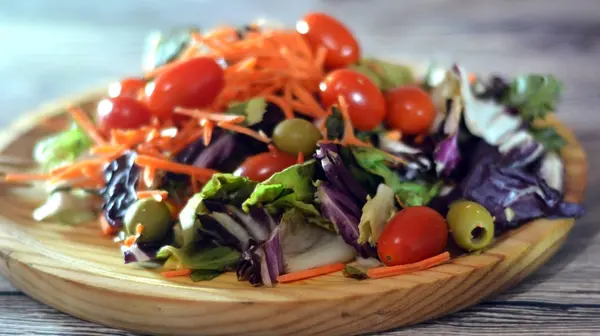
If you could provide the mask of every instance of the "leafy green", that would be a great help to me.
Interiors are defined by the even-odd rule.
[[[560,98],[563,87],[562,83],[552,75],[546,75],[530,74],[517,77],[509,84],[509,90],[503,99],[503,103],[518,109],[524,120],[530,123],[538,119],[544,119],[548,112],[554,111],[557,103]]]
[[[258,97],[252,99],[245,102],[235,102],[230,105],[226,113],[240,115],[246,117],[245,122],[246,126],[251,126],[256,124],[262,121],[265,113],[267,109],[267,104],[266,100],[262,97]]]
[[[204,270],[195,270],[190,274],[190,278],[193,282],[208,281],[213,279],[220,275],[221,273],[220,271]]]
[[[380,83],[380,89],[384,91],[397,87],[405,85],[414,84],[416,80],[410,67],[404,65],[396,64],[372,58],[366,58],[359,61],[360,66],[365,66],[369,68],[379,77]]]
[[[325,122],[325,126],[327,131],[327,138],[330,140],[339,140],[343,138],[344,134],[344,120],[343,116],[341,112],[337,107],[333,107],[332,112],[327,118]]]
[[[73,162],[92,145],[92,141],[84,131],[75,124],[69,129],[42,140],[36,144],[33,155],[36,162],[42,166],[44,170],[49,170],[65,164],[68,164]]]
[[[377,72],[370,66],[366,64],[354,64],[350,66],[349,67],[349,68],[358,72],[366,76],[372,81],[375,86],[381,90],[383,85],[383,84],[382,80]]]
[[[201,30],[197,27],[188,27],[174,30],[166,33],[158,32],[154,32],[148,36],[144,56],[144,66],[148,69],[153,69],[169,63],[177,58],[189,44],[191,40],[191,33],[198,32]]]
[[[258,184],[252,193],[242,205],[243,211],[249,211],[250,207],[260,205],[266,208],[268,204],[272,207],[290,207],[296,202],[308,202],[313,199],[315,190],[312,181],[316,168],[316,160],[309,160],[304,163],[291,166],[273,175],[268,179]]]
[[[379,238],[390,218],[396,212],[395,203],[395,195],[393,190],[385,184],[380,184],[374,197],[367,196],[367,201],[362,209],[362,213],[358,229],[359,231],[358,244],[364,244],[368,242],[373,246],[376,245]]]
[[[203,250],[185,250],[168,245],[162,247],[157,254],[157,259],[166,260],[165,265],[166,268],[186,268],[194,270],[200,270],[222,272],[230,270],[237,262],[241,253],[228,247],[221,246]]]
[[[205,185],[201,191],[190,198],[185,206],[180,213],[179,218],[181,226],[181,238],[183,247],[187,248],[192,246],[198,234],[197,226],[201,224],[197,219],[197,214],[204,214],[209,213],[204,204],[204,200],[214,200],[238,207],[252,194],[256,183],[245,177],[240,177],[229,174],[214,174],[210,180]]]
[[[545,149],[548,151],[554,151],[559,152],[568,142],[558,133],[554,127],[550,126],[544,127],[530,127],[529,131],[539,143],[543,144]]]
[[[82,190],[57,190],[48,197],[45,203],[33,211],[33,218],[38,221],[49,220],[57,221],[61,223],[74,225],[94,221],[97,217],[97,213],[98,205],[93,195]]]
[[[430,184],[426,182],[416,181],[403,181],[400,176],[393,171],[388,165],[388,157],[386,153],[375,148],[365,147],[356,147],[352,146],[351,150],[358,164],[369,173],[376,175],[382,178],[385,184],[391,188],[400,199],[405,206],[417,206],[426,204],[439,193],[442,184],[441,181],[435,184]]]
[[[343,270],[342,271],[343,275],[346,277],[353,278],[358,280],[362,280],[369,279],[366,268],[354,265],[355,266],[347,264]]]

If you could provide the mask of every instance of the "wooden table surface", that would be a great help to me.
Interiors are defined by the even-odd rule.
[[[590,166],[587,209],[589,214],[576,224],[566,244],[548,264],[509,292],[461,312],[408,329],[391,331],[380,335],[410,335],[419,334],[452,335],[520,334],[559,335],[600,334],[600,227],[596,219],[600,214],[600,207],[594,203],[600,196],[600,157],[600,60],[600,0],[504,0],[402,0],[323,0],[287,1],[265,0],[189,0],[171,1],[149,0],[126,1],[118,0],[87,1],[67,0],[5,0],[0,5],[0,126],[5,126],[18,115],[46,101],[104,84],[112,79],[138,73],[144,35],[152,29],[192,24],[210,26],[223,22],[244,23],[257,17],[276,19],[288,24],[310,9],[331,12],[351,26],[367,53],[413,59],[433,59],[443,62],[458,61],[472,71],[512,74],[527,72],[552,72],[563,80],[567,89],[558,114],[566,124],[575,129],[589,155]],[[0,277],[0,335],[132,335],[127,332],[107,328],[73,318],[29,298]]]

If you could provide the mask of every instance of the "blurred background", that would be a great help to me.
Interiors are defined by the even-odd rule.
[[[560,117],[572,126],[582,130],[597,126],[600,121],[600,113],[585,113],[600,106],[600,68],[597,61],[600,48],[600,0],[538,0],[520,1],[474,0],[315,0],[293,1],[263,0],[128,0],[79,1],[75,0],[3,0],[0,5],[0,126],[4,126],[17,116],[43,102],[104,85],[111,80],[139,73],[144,38],[150,31],[194,24],[209,27],[219,23],[243,24],[259,17],[277,20],[290,25],[307,11],[318,10],[332,13],[348,25],[358,37],[367,53],[419,60],[433,59],[442,62],[460,62],[470,70],[484,72],[495,71],[510,74],[533,71],[554,73],[565,82],[567,89]]]

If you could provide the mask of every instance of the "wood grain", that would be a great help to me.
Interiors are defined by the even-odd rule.
[[[329,10],[351,25],[371,53],[406,56],[413,59],[434,58],[446,61],[459,61],[469,68],[484,72],[498,71],[510,74],[528,71],[554,72],[566,83],[567,91],[558,116],[576,131],[588,153],[591,167],[600,166],[600,144],[598,104],[600,100],[600,69],[597,65],[600,41],[600,3],[595,0],[572,1],[554,0],[500,1],[491,0],[385,1],[308,1],[286,3],[273,1],[170,1],[142,0],[134,2],[108,0],[101,2],[24,0],[3,3],[0,13],[0,41],[4,50],[0,55],[0,122],[5,124],[25,110],[30,110],[40,103],[137,71],[142,40],[147,31],[191,22],[211,25],[219,21],[243,22],[258,16],[277,18],[289,23],[308,9]],[[600,324],[600,308],[594,306],[600,299],[600,265],[596,256],[600,254],[600,226],[595,222],[600,214],[600,207],[591,201],[587,203],[588,215],[575,225],[563,249],[543,267],[517,287],[491,301],[446,318],[403,331],[393,331],[392,335],[445,334],[594,334]],[[91,334],[129,335],[129,333],[106,329],[75,319],[33,302],[5,282],[0,281],[0,326],[4,335],[72,335]],[[592,168],[589,178],[588,200],[600,198],[600,174]]]

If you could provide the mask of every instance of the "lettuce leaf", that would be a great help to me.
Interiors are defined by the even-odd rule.
[[[36,162],[45,170],[50,170],[57,167],[74,162],[82,154],[91,147],[92,141],[86,133],[78,126],[75,123],[70,129],[51,136],[40,141],[35,145],[33,157]]]
[[[263,117],[267,110],[267,103],[264,97],[257,97],[244,102],[235,102],[229,105],[227,113],[240,115],[246,118],[244,122],[245,125],[250,126],[260,123],[263,119]]]
[[[377,243],[378,239],[389,220],[396,213],[395,202],[395,194],[391,188],[384,184],[380,184],[374,197],[368,197],[366,204],[362,207],[362,213],[358,227],[359,231],[358,243],[361,244],[369,243],[374,247]]]
[[[353,155],[360,166],[370,173],[381,177],[386,185],[390,187],[394,192],[406,206],[414,206],[425,205],[434,197],[438,194],[441,187],[442,181],[432,184],[420,181],[405,181],[392,169],[387,165],[391,165],[385,152],[374,148],[364,147],[351,147]]]
[[[161,248],[156,255],[157,259],[165,260],[165,268],[173,269],[184,268],[195,270],[200,270],[224,272],[232,268],[238,261],[240,253],[228,247],[219,246],[203,250],[185,250],[168,245]]]
[[[526,122],[530,123],[538,119],[544,119],[548,113],[554,111],[563,91],[563,85],[557,78],[552,75],[529,74],[516,77],[509,85],[509,89],[502,101],[505,104],[516,108],[519,112],[521,116]]]

